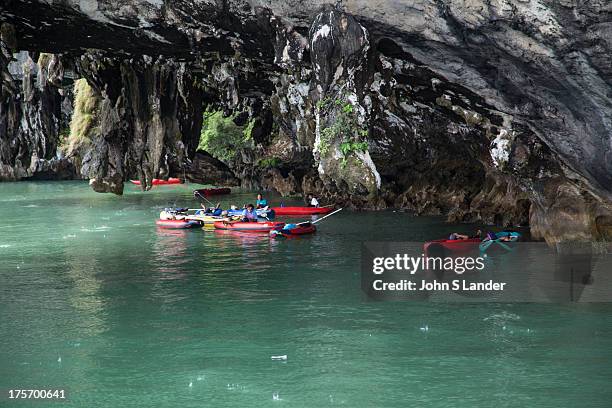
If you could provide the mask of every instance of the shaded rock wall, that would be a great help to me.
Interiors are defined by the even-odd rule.
[[[194,157],[185,173],[187,180],[195,183],[204,184],[217,184],[227,186],[237,186],[241,183],[234,175],[230,168],[224,163],[213,157],[209,154],[205,152],[196,152]]]

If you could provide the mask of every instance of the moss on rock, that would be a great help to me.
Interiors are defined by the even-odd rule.
[[[97,129],[99,121],[98,116],[98,111],[101,98],[88,83],[86,79],[82,78],[74,82],[74,100],[73,113],[70,124],[70,131],[66,143],[69,153],[73,152],[81,146],[90,142]]]

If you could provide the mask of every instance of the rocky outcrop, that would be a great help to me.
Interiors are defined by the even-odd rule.
[[[315,99],[317,103],[315,110],[316,127],[315,134],[314,155],[318,162],[318,172],[324,183],[331,184],[352,195],[368,195],[375,196],[381,185],[380,177],[368,151],[367,139],[371,116],[371,101],[366,89],[371,80],[371,71],[369,70],[370,42],[367,30],[352,16],[332,8],[320,12],[313,21],[309,33],[310,57],[312,64]]]
[[[0,72],[2,76],[0,94],[0,180],[17,180],[25,178],[68,179],[77,177],[76,169],[71,161],[63,157],[58,148],[62,142],[70,115],[71,103],[70,88],[63,86],[64,70],[60,57],[50,54],[31,53],[24,51],[12,55],[15,47],[14,29],[11,25],[3,24],[0,45]]]
[[[95,190],[121,192],[123,180],[137,176],[147,187],[149,179],[184,172],[194,154],[203,110],[210,107],[234,115],[240,126],[249,126],[253,144],[226,163],[246,187],[275,187],[284,194],[314,192],[336,201],[368,208],[400,207],[422,214],[448,214],[450,220],[532,225],[532,234],[552,242],[566,239],[607,238],[612,211],[612,52],[612,9],[604,2],[529,0],[415,0],[408,3],[362,0],[332,6],[323,1],[295,3],[279,0],[225,1],[217,4],[203,1],[152,2],[135,0],[119,3],[88,1],[40,2],[32,0],[3,4],[2,23],[13,25],[17,49],[61,54],[60,61],[74,64],[77,75],[86,78],[102,99],[100,129],[82,158],[82,172],[92,179]],[[4,149],[2,162],[17,169],[17,151]],[[3,113],[20,104],[3,96]],[[40,136],[28,136],[29,147],[41,140]]]
[[[77,70],[94,89],[100,100],[98,111],[98,129],[82,153],[81,173],[90,179],[90,183],[95,191],[122,194],[123,182],[129,177],[136,175],[144,189],[151,189],[153,178],[166,178],[172,173],[176,174],[183,166],[186,156],[193,154],[198,143],[202,115],[201,92],[196,85],[196,79],[183,63],[178,63],[171,59],[160,58],[156,60],[146,56],[120,60],[103,55],[86,53],[77,60]]]
[[[234,175],[230,168],[224,163],[205,152],[200,151],[195,153],[194,157],[186,171],[185,175],[188,180],[195,183],[206,184],[215,184],[227,186],[237,186],[241,183]]]

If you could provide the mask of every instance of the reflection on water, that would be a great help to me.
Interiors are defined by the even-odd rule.
[[[277,404],[292,406],[404,407],[407,403],[419,406],[509,406],[606,406],[612,396],[608,386],[612,377],[612,310],[609,305],[465,304],[410,302],[375,302],[360,292],[360,245],[363,240],[422,241],[474,229],[471,225],[446,225],[440,218],[413,218],[401,213],[340,213],[320,223],[316,234],[298,239],[271,239],[268,235],[210,230],[162,230],[153,225],[160,208],[173,203],[192,204],[191,186],[170,186],[143,193],[129,185],[123,197],[92,193],[86,183],[0,183],[0,258],[0,387],[47,386],[67,387],[72,397],[67,406],[135,407],[266,406]],[[251,201],[253,193],[246,192],[222,198],[224,206]],[[288,355],[287,361],[271,361],[273,355]],[[602,273],[601,264],[594,262],[593,269]]]

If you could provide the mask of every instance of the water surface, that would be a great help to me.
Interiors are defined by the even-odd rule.
[[[145,193],[130,185],[123,197],[93,193],[84,182],[0,183],[0,368],[0,389],[66,387],[69,399],[65,404],[0,401],[0,406],[148,407],[410,407],[605,407],[612,402],[612,306],[603,304],[439,304],[420,302],[376,302],[367,299],[360,290],[360,243],[365,240],[421,241],[447,235],[449,230],[469,232],[472,226],[445,224],[441,218],[415,217],[395,212],[355,213],[345,211],[322,222],[316,236],[275,241],[264,236],[208,231],[163,231],[153,225],[160,208],[170,204],[195,206],[190,186],[164,186]],[[253,192],[230,196],[233,203],[254,201]],[[288,355],[287,362],[270,360],[272,355]]]

